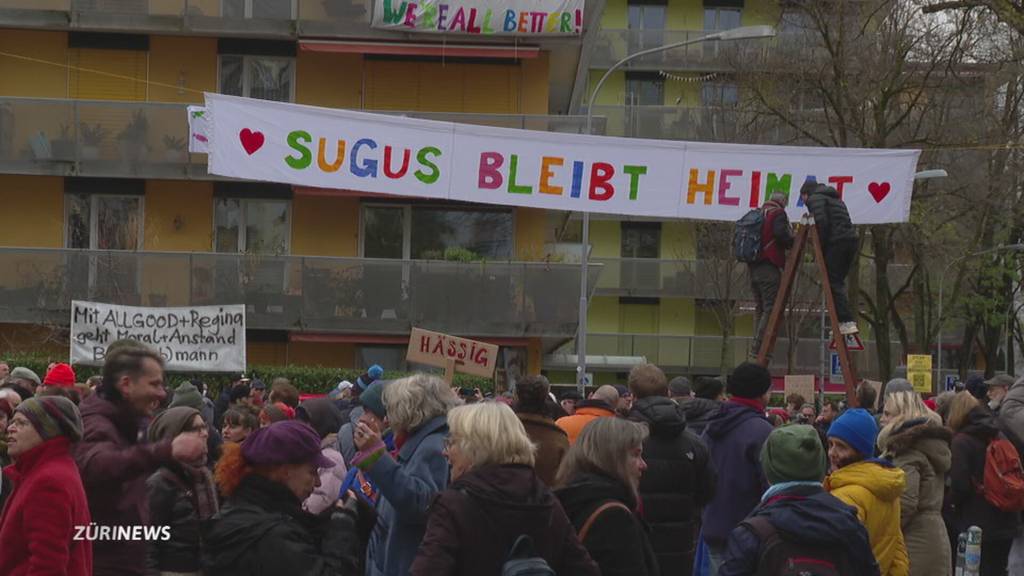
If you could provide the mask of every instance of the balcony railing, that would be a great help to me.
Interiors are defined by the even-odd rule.
[[[518,262],[478,263],[231,254],[0,248],[0,319],[5,322],[66,326],[69,322],[71,300],[92,300],[124,305],[171,306],[246,304],[248,328],[382,334],[405,334],[414,326],[455,334],[486,336],[540,336],[567,337],[575,334],[578,317],[579,268],[575,265]],[[590,270],[590,286],[598,280],[600,265]]]
[[[722,336],[686,336],[651,334],[612,334],[588,333],[587,338],[587,354],[601,356],[640,357],[667,370],[700,373],[715,373],[719,370],[722,351]],[[824,344],[816,338],[802,338],[798,341],[793,373],[819,374],[821,370],[821,349]],[[746,360],[752,341],[751,337],[730,337],[726,344],[726,366],[733,367]],[[865,352],[855,352],[861,376],[877,373],[877,362],[874,342],[865,342]],[[770,367],[774,373],[784,373],[787,368],[790,341],[784,336],[780,336],[775,347],[773,359]],[[555,354],[575,354],[575,341],[571,341],[559,349]]]
[[[0,173],[177,179],[208,179],[205,154],[187,154],[186,147],[189,138],[185,105],[168,103],[18,98],[0,98]],[[585,118],[578,116],[409,112],[382,112],[453,122],[546,131],[580,133],[585,132]],[[144,132],[126,129],[137,118],[144,118],[147,126]],[[598,120],[596,131],[600,134],[604,129],[603,118]]]
[[[778,57],[786,51],[796,51],[805,55],[815,48],[807,35],[798,33],[780,33],[777,37],[724,42],[720,41],[700,42],[635,59],[626,64],[624,68],[636,70],[671,70],[704,72],[731,69],[735,62],[741,61],[749,63],[766,57],[769,51]],[[703,30],[646,30],[608,29],[600,31],[590,62],[591,68],[606,69],[626,56],[643,50],[676,43],[695,40],[714,32]]]
[[[756,115],[751,112],[729,107],[697,107],[642,105],[601,105],[593,107],[595,116],[606,118],[606,135],[655,139],[762,144],[798,144],[802,142],[797,133],[777,120]]]
[[[596,287],[598,295],[609,295],[635,297],[665,297],[709,299],[722,299],[727,295],[731,299],[747,300],[751,299],[746,267],[743,263],[701,260],[628,258],[592,258],[591,262],[602,264],[603,270]],[[791,303],[819,304],[821,300],[821,290],[802,280],[791,297]],[[890,288],[897,291],[906,281],[913,267],[905,264],[892,264],[888,267]],[[863,261],[861,267],[862,285],[873,291],[874,284],[874,267],[869,261]],[[802,274],[802,278],[816,278],[818,274],[817,264],[807,263]]]

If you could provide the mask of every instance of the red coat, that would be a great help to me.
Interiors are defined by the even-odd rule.
[[[74,576],[92,576],[92,544],[84,539],[76,540],[77,526],[88,527],[91,519],[84,490],[77,467],[70,454],[70,440],[62,436],[46,441],[20,456],[15,464],[4,468],[4,474],[12,479],[14,487],[0,516],[0,574],[7,576],[61,575]]]

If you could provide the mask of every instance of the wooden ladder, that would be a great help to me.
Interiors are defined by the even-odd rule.
[[[820,239],[812,218],[806,215],[799,225],[793,247],[789,251],[779,290],[757,355],[757,363],[767,367],[769,355],[773,350],[799,267],[803,259],[803,253],[809,241],[814,249],[814,257],[817,262],[831,322],[833,337],[843,373],[846,390],[847,404],[852,407],[856,406],[855,387],[859,381],[850,355],[845,336],[840,333],[838,318],[828,276]]]

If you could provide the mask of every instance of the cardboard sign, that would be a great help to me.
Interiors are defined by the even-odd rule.
[[[499,349],[496,345],[425,330],[413,328],[407,352],[407,361],[447,368],[450,363],[454,363],[454,371],[489,378],[493,377]]]
[[[906,222],[909,217],[912,186],[919,151],[750,145],[634,139],[523,130],[444,122],[260,100],[208,93],[205,98],[210,174],[295,185],[512,206],[621,215],[725,221],[734,222],[776,191],[791,196],[787,214],[795,222],[806,210],[797,194],[805,180],[831,184],[840,193],[855,224]]]
[[[907,355],[907,378],[911,383],[915,391],[921,393],[930,393],[933,391],[932,378],[932,359],[931,355]]]
[[[815,376],[811,375],[786,375],[784,378],[784,391],[785,397],[789,397],[790,395],[795,393],[801,395],[807,402],[814,403],[815,393]]]
[[[158,308],[123,306],[83,301],[73,301],[71,309],[71,364],[103,365],[106,347],[115,340],[124,339],[136,340],[157,350],[165,360],[167,371],[227,372],[243,372],[246,368],[245,305]]]
[[[478,36],[577,36],[582,33],[584,0],[403,0],[375,0],[372,27],[385,29],[397,32],[412,32]]]

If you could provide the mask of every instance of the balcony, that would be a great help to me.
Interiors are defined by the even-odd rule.
[[[0,317],[4,322],[68,326],[71,300],[92,300],[124,305],[179,306],[246,304],[248,328],[366,334],[407,334],[412,326],[461,335],[520,337],[527,336],[570,337],[575,333],[578,316],[579,267],[573,265],[517,262],[475,263],[199,253],[94,251],[63,249],[0,248]],[[600,265],[590,270],[590,286],[598,280]]]
[[[756,115],[748,111],[725,107],[696,107],[641,105],[634,106],[618,105],[602,105],[593,107],[595,116],[605,118],[607,135],[653,139],[758,144],[800,144],[801,140],[795,131],[782,125],[778,120]]]
[[[686,336],[651,334],[610,334],[588,333],[587,338],[587,356],[593,355],[627,357],[642,357],[668,371],[698,374],[718,374],[722,350],[722,338],[718,336]],[[817,339],[802,338],[798,341],[793,374],[821,374],[821,349],[824,344]],[[726,366],[733,367],[746,360],[752,337],[731,337],[726,344]],[[877,361],[874,342],[865,342],[865,352],[854,352],[861,376],[877,373]],[[785,336],[780,336],[776,344],[771,369],[773,373],[780,374],[786,373],[790,342]],[[553,357],[576,354],[575,340],[562,346]],[[564,367],[546,363],[545,368],[560,369]],[[826,352],[825,362],[830,358]],[[576,366],[565,366],[571,369]]]
[[[202,179],[221,178],[207,174],[206,154],[187,154],[188,131],[185,105],[166,103],[16,98],[0,98],[0,173],[41,175],[178,179]],[[383,113],[470,124],[570,133],[583,133],[586,128],[585,118],[578,116],[404,112],[387,111]],[[128,130],[129,126],[138,126],[141,118],[146,130]],[[604,130],[603,119],[595,124],[597,133]]]
[[[720,41],[701,42],[638,58],[624,65],[623,69],[652,71],[665,70],[700,72],[725,71],[733,68],[735,62],[743,61],[747,64],[765,58],[770,52],[775,57],[784,57],[791,52],[805,55],[813,49],[810,37],[800,33],[780,33],[777,37],[724,42]],[[647,30],[607,29],[600,32],[596,41],[590,64],[591,69],[607,69],[628,55],[650,48],[699,39],[713,32],[704,30]]]

